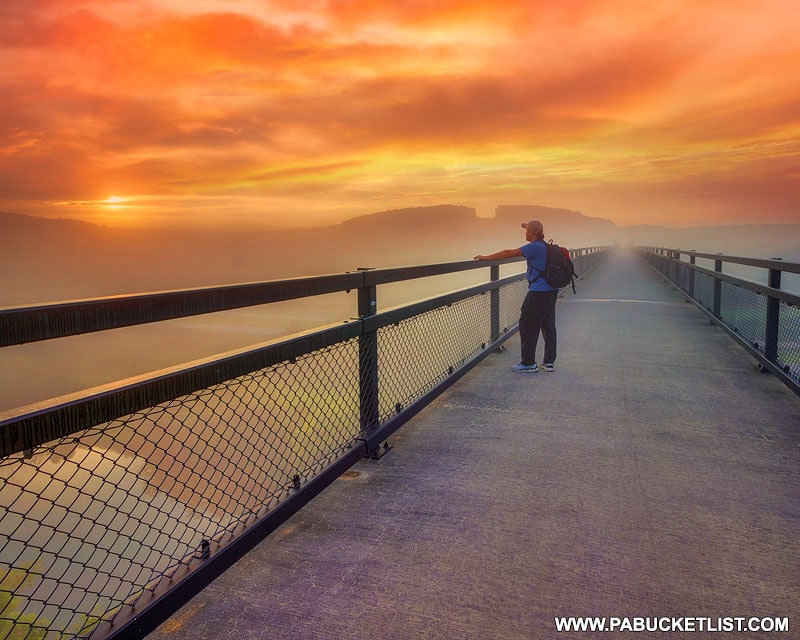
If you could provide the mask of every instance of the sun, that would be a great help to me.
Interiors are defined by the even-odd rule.
[[[128,208],[129,199],[124,197],[113,195],[103,200],[97,201],[97,204],[103,209],[110,211],[117,211]]]

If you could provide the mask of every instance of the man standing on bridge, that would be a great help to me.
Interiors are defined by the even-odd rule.
[[[544,238],[543,224],[539,221],[533,220],[521,225],[525,230],[526,244],[517,249],[505,249],[492,254],[474,256],[479,260],[499,260],[517,257],[525,257],[527,261],[527,278],[529,287],[521,309],[519,328],[521,348],[521,363],[512,367],[514,372],[537,372],[539,368],[536,361],[536,350],[540,331],[544,339],[544,371],[553,372],[556,358],[557,338],[555,319],[555,307],[558,293],[558,289],[548,284],[544,277],[546,266],[547,247]]]

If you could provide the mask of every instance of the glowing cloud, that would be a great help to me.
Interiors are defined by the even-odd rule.
[[[701,224],[749,219],[756,210],[760,221],[800,221],[797,193],[800,139],[800,87],[794,79],[800,52],[800,8],[795,1],[765,0],[642,3],[632,0],[540,2],[320,0],[169,1],[27,0],[0,8],[0,57],[0,208],[44,215],[100,216],[111,207],[126,207],[125,224],[195,224],[199,217],[218,225],[289,225],[299,211],[307,223],[330,222],[383,208],[454,202],[485,210],[499,204],[536,203],[572,208],[625,223]],[[135,199],[135,205],[107,194],[113,190]]]

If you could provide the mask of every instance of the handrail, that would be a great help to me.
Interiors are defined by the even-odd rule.
[[[480,261],[474,260],[381,269],[361,269],[351,272],[211,287],[193,288],[46,303],[10,308],[0,308],[0,347],[20,344],[216,312],[339,292],[348,292],[354,289],[520,262],[523,258],[512,258],[506,260]],[[574,258],[579,259],[603,250],[603,246],[572,250]]]
[[[795,273],[800,273],[800,263],[790,262],[786,262],[781,258],[774,258],[770,259],[762,258],[755,258],[716,253],[701,252],[690,250],[668,248],[651,246],[642,246],[637,249],[651,253],[677,258],[684,255],[692,257],[715,260],[722,260],[726,262],[768,269],[779,269],[786,272]]]
[[[781,289],[767,286],[751,280],[719,272],[706,268],[695,265],[690,267],[697,273],[701,273],[709,276],[741,287],[748,288],[760,294],[787,302],[787,303],[796,305],[800,304],[800,296]]]
[[[370,270],[205,288],[196,288],[95,298],[0,309],[0,347],[156,322],[209,313],[339,292],[345,292],[367,286],[451,273],[498,264],[516,262],[519,258],[502,261],[482,262],[470,261],[411,267]]]
[[[293,299],[337,292],[363,286],[363,274],[349,273],[298,278],[206,288],[197,288],[84,299],[0,309],[0,347],[119,328]]]

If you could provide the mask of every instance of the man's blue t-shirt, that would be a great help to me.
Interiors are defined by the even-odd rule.
[[[557,289],[549,285],[544,277],[547,249],[546,245],[542,240],[537,240],[526,244],[519,248],[527,261],[527,278],[529,285],[529,291],[550,291]]]

